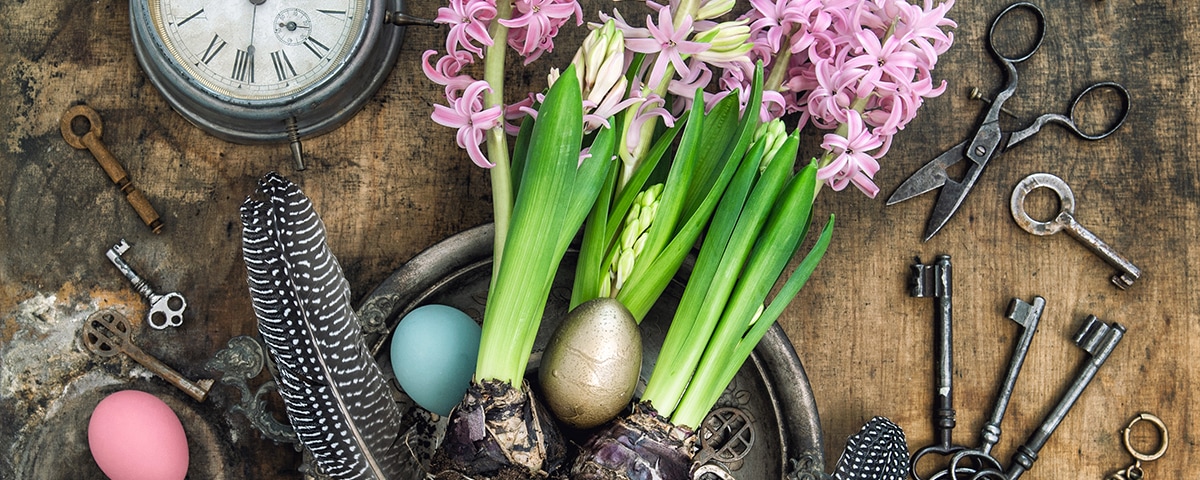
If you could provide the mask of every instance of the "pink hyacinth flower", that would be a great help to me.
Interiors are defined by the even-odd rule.
[[[885,142],[867,129],[858,114],[850,114],[846,123],[848,130],[845,137],[832,133],[826,134],[821,147],[837,155],[831,162],[817,171],[817,178],[826,182],[836,191],[842,190],[851,182],[864,193],[873,199],[880,189],[873,183],[872,178],[879,168],[877,158],[868,153],[883,146]]]
[[[445,87],[445,93],[448,98],[455,98],[475,80],[468,75],[459,73],[464,66],[473,62],[473,58],[470,53],[463,51],[448,54],[438,59],[437,64],[432,67],[429,63],[429,59],[438,53],[432,49],[423,53],[421,65],[424,73],[430,80]]]
[[[557,35],[559,29],[573,15],[577,18],[577,25],[583,25],[583,16],[581,6],[574,0],[517,0],[514,4],[514,18],[497,20],[503,25],[511,29],[509,43],[521,55],[525,57],[525,65],[531,62],[553,48],[553,37]]]
[[[702,52],[708,49],[708,45],[687,39],[692,30],[692,18],[685,15],[677,29],[673,22],[669,6],[659,9],[659,24],[654,24],[651,17],[647,17],[647,29],[650,33],[651,38],[632,38],[626,34],[626,46],[630,51],[649,54],[657,54],[648,82],[651,88],[662,83],[668,63],[672,65],[679,74],[685,78],[690,76],[691,72],[682,56]]]
[[[487,131],[501,124],[503,109],[498,105],[484,110],[482,94],[492,89],[486,81],[479,80],[469,85],[463,92],[462,96],[451,100],[451,106],[435,105],[432,118],[436,123],[453,128],[458,128],[456,139],[458,145],[468,151],[469,156],[476,165],[485,168],[490,168],[494,166],[481,151],[480,145],[484,140]]]
[[[461,49],[483,57],[483,46],[490,46],[494,43],[488,33],[489,22],[496,17],[496,9],[494,0],[449,0],[448,7],[440,7],[434,22],[450,25],[450,29],[446,37],[446,49],[449,54]]]

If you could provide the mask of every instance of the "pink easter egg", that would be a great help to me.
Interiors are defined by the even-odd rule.
[[[169,406],[157,397],[145,392],[133,390],[126,390],[114,393],[103,399],[94,410],[88,425],[88,442],[93,457],[103,472],[113,480],[183,480],[187,474],[189,459],[187,440],[180,420]]]

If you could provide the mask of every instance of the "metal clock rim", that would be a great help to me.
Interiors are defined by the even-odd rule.
[[[308,138],[327,133],[346,122],[370,100],[390,75],[404,38],[405,27],[385,24],[388,12],[404,12],[404,0],[368,0],[363,22],[367,23],[352,44],[350,55],[328,74],[305,91],[273,99],[254,100],[233,98],[203,86],[175,62],[153,28],[147,0],[135,0],[130,3],[130,18],[134,48],[142,70],[171,107],[188,121],[210,134],[224,140],[241,144],[286,143],[298,137]],[[295,119],[295,133],[288,131],[288,119]]]

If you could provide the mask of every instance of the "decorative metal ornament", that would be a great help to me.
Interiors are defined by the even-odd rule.
[[[351,118],[382,85],[395,62],[407,24],[433,24],[404,14],[404,0],[132,0],[130,6],[133,45],[140,64],[150,80],[175,110],[196,126],[221,139],[242,144],[289,143],[298,169],[304,169],[300,139],[330,132]]]

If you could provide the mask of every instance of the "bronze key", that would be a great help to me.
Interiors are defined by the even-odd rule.
[[[148,369],[177,387],[198,401],[203,402],[214,382],[210,379],[204,379],[194,383],[156,358],[146,353],[132,343],[130,323],[126,317],[118,312],[109,309],[99,311],[89,316],[84,326],[83,335],[85,346],[94,353],[103,357],[111,357],[122,351]]]
[[[96,111],[85,105],[76,105],[66,111],[60,121],[61,134],[69,145],[77,149],[86,149],[90,151],[112,181],[119,187],[144,223],[156,234],[160,234],[163,224],[158,214],[142,192],[133,185],[126,171],[101,141],[102,129],[101,119]],[[77,134],[75,128],[76,119],[86,119],[87,131],[82,134]]]

